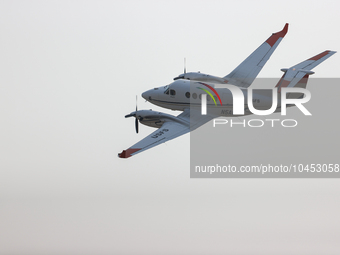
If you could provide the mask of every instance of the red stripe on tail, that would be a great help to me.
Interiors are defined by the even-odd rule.
[[[318,60],[323,57],[327,55],[330,51],[328,50],[326,51],[325,51],[307,60]]]

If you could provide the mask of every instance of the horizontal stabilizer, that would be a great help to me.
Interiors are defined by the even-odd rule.
[[[333,51],[327,50],[323,52],[298,64],[293,66],[289,68],[284,68],[280,70],[284,72],[284,74],[276,86],[280,89],[278,91],[280,92],[282,87],[295,87],[298,85],[296,84],[301,84],[301,83],[302,78],[308,78],[309,74],[310,75],[315,73],[311,70],[318,65],[327,59],[331,56],[337,52]]]

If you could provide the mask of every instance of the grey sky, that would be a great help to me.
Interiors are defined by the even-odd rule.
[[[340,191],[339,180],[221,179],[189,179],[189,134],[126,160],[118,159],[117,154],[150,133],[153,129],[141,125],[139,135],[135,134],[133,120],[123,116],[134,110],[136,94],[139,109],[153,109],[176,114],[180,113],[163,110],[146,102],[139,96],[143,91],[170,83],[174,77],[183,72],[183,58],[187,57],[187,71],[199,71],[219,76],[225,76],[274,32],[281,30],[287,21],[290,25],[288,33],[261,72],[260,77],[281,77],[281,68],[291,66],[325,50],[340,50],[338,1],[0,1],[0,22],[1,26],[0,51],[0,254],[289,254],[338,254],[340,233],[338,197]],[[339,77],[339,57],[337,53],[315,69],[315,77]],[[325,153],[335,148],[325,148]]]

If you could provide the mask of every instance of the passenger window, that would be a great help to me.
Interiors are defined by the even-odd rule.
[[[195,93],[192,94],[193,99],[196,99],[197,98],[197,94]]]
[[[187,98],[190,98],[190,92],[186,92],[185,95]]]

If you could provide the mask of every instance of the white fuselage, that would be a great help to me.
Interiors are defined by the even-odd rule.
[[[179,79],[174,82],[166,86],[152,89],[147,91],[142,94],[142,97],[151,103],[164,108],[175,110],[183,111],[186,109],[194,107],[197,108],[201,108],[201,94],[205,94],[207,93],[201,89],[203,88],[209,91],[214,97],[215,101],[207,94],[207,107],[209,112],[219,116],[233,116],[233,97],[231,91],[227,88],[223,88],[216,86],[216,84],[208,83],[204,83],[211,87],[216,91],[220,98],[221,102],[215,93],[200,83],[201,82]],[[258,93],[253,92],[253,106],[258,110],[268,110],[272,105],[272,97]],[[245,100],[244,103],[244,114],[246,115],[253,114],[249,111],[247,102],[248,90],[241,88]],[[278,100],[278,111],[280,108],[280,100]]]

